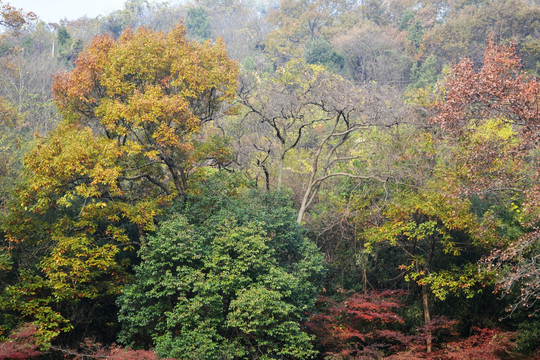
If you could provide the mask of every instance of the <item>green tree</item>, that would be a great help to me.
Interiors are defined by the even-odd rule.
[[[326,66],[329,70],[338,71],[344,68],[344,57],[340,54],[335,51],[327,40],[321,39],[316,39],[307,43],[304,54],[305,59],[308,64],[318,64]]]
[[[419,65],[416,61],[411,69],[411,77],[410,82],[409,89],[424,88],[435,83],[437,79],[437,63],[436,58],[432,53],[426,60]]]
[[[71,66],[74,62],[82,49],[82,40],[78,39],[73,39],[68,31],[64,26],[59,26],[57,33],[57,38],[58,44],[57,57],[62,61]]]
[[[186,15],[186,28],[189,35],[195,38],[203,40],[210,38],[211,34],[210,28],[210,24],[206,10],[202,7],[195,7],[193,8],[189,8]]]
[[[403,13],[403,14],[400,20],[399,25],[399,30],[404,30],[408,28],[410,24],[410,23],[414,18],[414,13],[412,10],[408,9]]]
[[[425,31],[421,21],[417,20],[412,24],[408,26],[407,31],[407,37],[409,48],[413,56],[418,57],[423,51],[424,46],[423,41]]]
[[[223,196],[223,190],[218,190],[217,194],[204,191],[210,198],[192,203],[185,214],[176,214],[159,228],[155,236],[151,236],[139,252],[143,262],[135,270],[136,282],[125,288],[118,302],[120,308],[119,319],[122,325],[121,341],[132,346],[154,346],[159,355],[193,359],[270,359],[276,357],[287,359],[309,359],[315,354],[308,335],[302,331],[301,326],[306,311],[313,306],[322,269],[322,259],[315,246],[305,238],[300,227],[296,224],[294,212],[287,204],[284,194],[248,192],[239,196]]]

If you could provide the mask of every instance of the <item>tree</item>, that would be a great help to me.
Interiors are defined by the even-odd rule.
[[[405,273],[405,280],[415,282],[420,286],[425,327],[429,325],[432,319],[429,302],[429,295],[431,291],[440,299],[444,301],[449,294],[464,294],[468,297],[474,296],[488,281],[474,264],[457,264],[450,258],[459,256],[466,248],[475,246],[475,229],[479,226],[470,209],[470,203],[465,200],[431,191],[413,191],[402,190],[383,212],[386,221],[382,225],[369,228],[364,234],[367,240],[367,247],[371,248],[376,242],[387,241],[393,246],[399,247],[406,255],[408,262],[399,266]],[[427,353],[432,351],[432,332],[426,331]],[[442,256],[445,260],[437,260]]]
[[[239,95],[242,102],[246,109],[245,119],[255,124],[260,124],[253,143],[254,147],[261,152],[273,155],[277,164],[277,175],[276,186],[279,190],[282,186],[284,166],[287,155],[300,146],[305,139],[306,135],[315,125],[327,123],[334,116],[321,109],[317,104],[321,102],[322,93],[327,83],[338,79],[325,73],[321,66],[309,65],[299,60],[294,60],[279,68],[276,74],[267,76],[261,79],[249,78],[248,74]],[[254,86],[262,81],[265,83],[259,89]],[[269,187],[270,178],[266,178],[267,187]],[[267,141],[260,141],[261,137]]]
[[[424,33],[425,31],[423,26],[420,20],[417,20],[407,28],[407,36],[406,38],[408,42],[407,44],[410,52],[416,58],[421,57],[425,46],[423,42]]]
[[[344,64],[344,60],[343,56],[335,51],[332,47],[328,41],[321,39],[316,39],[306,44],[306,48],[304,54],[307,64],[318,64],[326,66],[330,70],[338,72],[343,68]]]
[[[194,37],[200,39],[204,40],[210,38],[211,33],[210,28],[210,24],[208,19],[208,15],[203,7],[197,7],[188,9],[186,17],[186,28],[189,34]]]
[[[24,12],[0,1],[0,29],[4,29],[0,35],[0,73],[0,124],[3,130],[0,136],[0,189],[0,211],[3,211],[8,196],[7,191],[12,186],[21,166],[23,149],[26,148],[22,139],[27,137],[28,119],[24,119],[23,115],[27,110],[28,106],[25,96],[26,79],[22,74],[25,70],[20,69],[21,51],[18,47],[14,46],[10,40],[20,35],[20,31],[36,19],[35,14]],[[37,87],[42,84],[32,83]]]
[[[128,29],[117,42],[107,35],[97,37],[79,58],[73,71],[57,77],[53,89],[55,100],[67,121],[77,121],[101,130],[107,138],[116,140],[134,162],[131,167],[141,170],[130,174],[132,179],[146,179],[160,187],[165,195],[174,192],[181,194],[186,190],[189,167],[193,165],[190,153],[194,146],[192,135],[198,132],[202,123],[210,121],[221,108],[222,103],[233,98],[235,91],[237,69],[235,63],[227,58],[223,42],[218,39],[215,45],[193,43],[186,40],[184,27],[180,24],[168,34],[154,32],[141,28],[135,33]],[[163,171],[168,175],[157,175],[151,173]],[[169,187],[167,176],[174,187]]]
[[[9,203],[8,212],[2,223],[6,236],[5,244],[11,265],[4,270],[11,275],[0,298],[0,306],[7,313],[15,313],[35,321],[38,326],[37,336],[41,345],[45,346],[63,331],[68,331],[74,327],[68,320],[81,321],[71,311],[91,299],[97,304],[109,301],[108,297],[114,294],[125,278],[124,266],[118,263],[116,256],[130,240],[126,230],[126,219],[133,220],[141,230],[153,225],[151,221],[158,205],[148,202],[137,209],[135,203],[118,199],[122,190],[117,185],[120,168],[114,165],[118,158],[119,153],[113,140],[95,138],[90,129],[64,124],[44,142],[37,145],[26,159],[22,182],[18,186],[18,193]],[[83,321],[92,321],[91,315],[87,314]]]
[[[267,38],[267,45],[266,50],[275,57],[278,65],[280,65],[292,59],[301,57],[302,48],[300,44],[315,40],[322,34],[324,28],[330,24],[341,14],[347,10],[348,2],[340,1],[316,0],[308,0],[296,1],[284,0],[279,2],[279,8],[269,13],[268,20],[274,25],[275,30],[270,33]]]
[[[16,126],[20,135],[24,134],[29,139],[35,131],[43,135],[54,129],[59,120],[59,115],[54,103],[50,89],[53,84],[52,75],[64,68],[50,54],[50,42],[53,35],[41,28],[30,36],[26,36],[23,40],[13,36],[5,39],[11,48],[9,52],[0,58],[0,66],[2,70],[0,74],[0,96],[10,103],[19,115],[19,119]],[[39,39],[42,35],[46,39]],[[44,44],[47,48],[43,49]]]
[[[7,3],[0,1],[0,26],[8,29],[18,31],[16,30],[20,29],[30,22],[36,19],[36,15],[31,12],[26,13],[21,10],[14,7]]]
[[[71,331],[75,326],[99,328],[106,337],[112,324],[106,318],[115,314],[110,311],[94,317],[93,312],[99,307],[112,309],[115,296],[127,278],[126,268],[129,264],[127,252],[144,242],[145,233],[154,230],[156,216],[162,207],[176,195],[184,193],[188,185],[187,168],[196,166],[204,150],[198,150],[205,142],[202,136],[197,142],[194,137],[203,122],[209,122],[225,100],[234,94],[236,65],[226,57],[223,44],[218,40],[217,45],[192,43],[185,40],[184,28],[180,25],[168,35],[141,29],[137,32],[126,31],[117,42],[109,36],[98,36],[79,58],[73,71],[57,76],[53,90],[64,119],[57,129],[39,142],[25,161],[24,177],[2,223],[6,236],[5,247],[8,251],[9,265],[2,269],[10,275],[0,298],[0,306],[5,312],[37,322],[39,343],[45,347],[62,332]]]
[[[295,359],[311,358],[314,354],[309,336],[299,327],[305,313],[314,303],[317,284],[322,268],[322,259],[315,246],[304,237],[300,228],[294,221],[294,213],[282,194],[270,194],[251,191],[231,197],[223,197],[228,185],[218,181],[221,186],[215,193],[205,191],[200,200],[190,204],[185,215],[177,213],[161,225],[155,236],[149,237],[146,245],[139,250],[143,262],[135,269],[136,282],[125,288],[118,302],[120,306],[119,319],[122,325],[120,340],[131,346],[154,346],[158,355],[194,359],[280,358]]]
[[[35,326],[31,324],[25,324],[18,328],[14,333],[9,336],[8,340],[0,341],[0,358],[5,359],[22,360],[35,358],[42,354],[37,349],[37,345],[35,337],[35,334],[37,330]]]
[[[348,72],[348,76],[357,83],[364,84],[374,81],[380,84],[392,86],[402,86],[407,83],[408,75],[411,64],[411,59],[406,54],[404,35],[396,30],[391,28],[381,28],[371,23],[361,22],[346,32],[335,37],[332,42],[343,55],[345,60],[345,68]]]
[[[536,137],[540,123],[538,100],[540,86],[536,77],[529,75],[522,71],[521,63],[516,51],[516,45],[500,46],[491,41],[485,50],[482,67],[476,71],[472,62],[467,58],[453,67],[452,75],[446,85],[446,96],[438,105],[439,114],[432,120],[451,133],[455,138],[466,131],[468,126],[481,124],[487,120],[499,118],[512,125],[522,138],[523,151],[534,150]]]
[[[414,63],[411,69],[411,84],[409,85],[409,89],[422,88],[432,85],[436,82],[437,78],[436,58],[432,54],[426,58],[426,60],[419,65],[418,62]]]
[[[519,212],[519,223],[523,233],[521,239],[510,238],[511,243],[506,250],[493,252],[491,259],[493,265],[506,270],[500,280],[500,289],[509,294],[516,286],[522,288],[515,305],[533,306],[536,302],[540,290],[537,259],[538,253],[538,225],[540,221],[540,173],[535,155],[538,151],[538,136],[540,129],[540,110],[538,106],[540,95],[540,83],[537,77],[524,73],[514,45],[500,46],[490,41],[485,53],[482,67],[477,71],[470,60],[465,60],[454,66],[452,75],[446,86],[446,97],[438,106],[439,114],[432,120],[447,131],[447,138],[456,144],[474,133],[473,141],[467,143],[472,149],[462,152],[461,162],[466,170],[461,178],[467,192],[483,197],[493,197],[508,208],[512,206],[512,212]],[[484,136],[489,128],[498,135]],[[518,198],[517,205],[513,202]]]
[[[58,59],[65,62],[70,65],[75,61],[79,53],[82,49],[82,39],[73,39],[68,31],[64,26],[59,26],[57,32],[57,36],[58,46],[57,55]]]
[[[495,40],[503,42],[512,41],[517,43],[521,56],[526,55],[529,61],[525,64],[528,69],[535,69],[538,53],[532,48],[526,48],[527,44],[533,44],[534,33],[538,27],[538,19],[540,15],[540,8],[536,2],[517,0],[498,0],[490,2],[481,1],[472,3],[463,1],[448,2],[446,6],[444,21],[439,21],[425,33],[425,45],[428,52],[435,54],[442,63],[449,63],[455,60],[467,57],[477,66],[482,63],[485,48],[488,44],[487,40],[491,33]],[[435,11],[431,17],[435,18],[439,15]]]
[[[278,69],[277,74],[258,79],[249,79],[244,84],[239,95],[246,112],[241,120],[243,124],[244,136],[253,138],[252,143],[259,156],[257,165],[263,167],[268,189],[270,180],[269,162],[275,161],[277,175],[276,188],[282,187],[286,161],[296,156],[297,161],[301,158],[299,166],[291,169],[295,172],[294,183],[303,185],[297,191],[300,207],[297,222],[301,222],[308,207],[313,203],[322,184],[328,179],[342,176],[363,179],[379,179],[384,182],[384,174],[374,173],[355,173],[348,171],[347,166],[352,160],[358,159],[362,151],[360,137],[372,127],[391,127],[401,121],[402,111],[390,112],[394,109],[384,99],[384,93],[380,94],[375,85],[364,92],[335,74],[328,73],[322,66],[305,64],[302,60],[293,60]],[[257,92],[254,84],[262,83],[262,88]]]
[[[398,299],[404,293],[397,291],[386,291],[381,293],[373,292],[362,294],[358,293],[341,295],[339,301],[326,297],[321,297],[317,303],[318,313],[312,316],[307,323],[308,328],[316,335],[316,341],[327,356],[338,359],[357,358],[379,358],[383,352],[395,351],[409,345],[412,337],[404,334],[400,328],[404,321],[397,313],[404,306]]]

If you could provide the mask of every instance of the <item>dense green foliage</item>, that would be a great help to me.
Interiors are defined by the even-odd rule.
[[[119,301],[119,319],[123,329],[119,340],[131,346],[153,346],[160,356],[196,359],[217,359],[256,358],[269,359],[275,356],[289,358],[309,358],[314,354],[308,335],[300,330],[305,314],[313,305],[322,273],[322,258],[313,244],[304,237],[284,194],[258,194],[251,191],[236,198],[223,199],[220,208],[206,209],[202,217],[193,218],[193,208],[189,207],[191,215],[177,214],[162,224],[155,236],[149,237],[140,250],[141,264],[135,268],[135,283],[125,287]]]
[[[203,7],[198,7],[196,8],[190,8],[187,13],[186,18],[186,28],[190,36],[204,40],[210,38],[211,33],[210,29],[210,25],[207,13]]]
[[[337,71],[341,70],[344,66],[344,60],[343,56],[337,53],[326,40],[321,39],[317,39],[310,42],[306,44],[305,55],[306,62],[310,64],[319,64],[323,65],[332,70]]]

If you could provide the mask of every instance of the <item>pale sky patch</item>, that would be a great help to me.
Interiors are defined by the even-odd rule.
[[[26,12],[32,11],[42,20],[47,23],[52,22],[57,23],[62,19],[74,20],[86,16],[90,18],[96,17],[99,15],[106,15],[114,11],[124,9],[125,0],[3,0],[4,4],[9,4],[17,8],[21,8]]]

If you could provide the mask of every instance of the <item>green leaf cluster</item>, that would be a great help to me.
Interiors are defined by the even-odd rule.
[[[142,262],[135,269],[135,283],[125,287],[119,301],[119,318],[122,328],[119,338],[121,342],[134,347],[152,346],[160,356],[187,359],[270,359],[274,358],[293,359],[306,359],[315,355],[309,336],[300,328],[306,312],[313,306],[323,268],[321,255],[295,222],[294,213],[287,203],[285,193],[260,193],[251,191],[229,198],[207,192],[210,201],[193,201],[186,204],[185,214],[177,213],[161,225],[158,230],[139,251]]]

